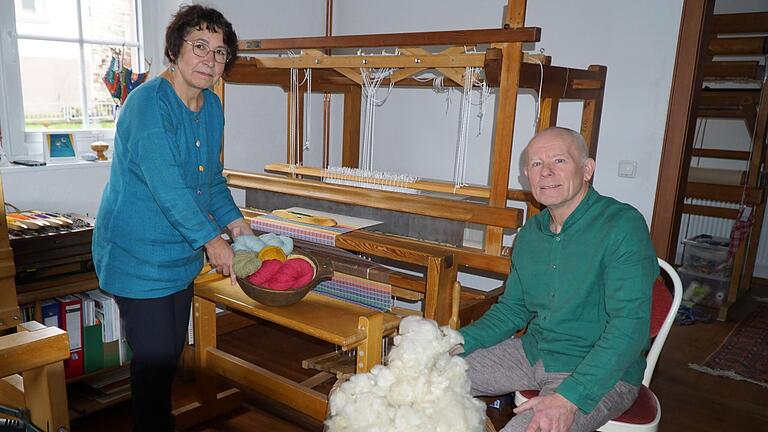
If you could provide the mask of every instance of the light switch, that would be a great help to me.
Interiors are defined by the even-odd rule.
[[[637,169],[637,161],[623,160],[619,161],[618,170],[618,176],[628,178],[635,178]]]

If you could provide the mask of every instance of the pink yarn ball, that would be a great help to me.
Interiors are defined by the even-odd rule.
[[[248,278],[250,282],[268,289],[279,290],[286,290],[300,288],[310,283],[314,276],[314,269],[312,265],[304,259],[298,258],[294,258],[281,263],[276,260],[271,260],[265,261],[259,270]]]
[[[279,270],[282,267],[283,263],[278,260],[268,260],[263,262],[261,268],[256,272],[249,276],[247,279],[252,284],[260,286],[266,286],[265,283],[267,283]]]

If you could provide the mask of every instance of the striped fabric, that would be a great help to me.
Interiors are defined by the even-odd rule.
[[[342,273],[335,272],[332,279],[318,284],[314,290],[315,292],[352,303],[376,309],[382,311],[386,311],[391,310],[393,303],[391,293],[391,285],[373,281]]]
[[[303,223],[282,218],[269,214],[265,214],[251,219],[251,227],[255,230],[284,235],[294,238],[324,245],[335,246],[335,240],[336,236],[356,229],[356,228],[339,225],[332,227],[321,226]]]

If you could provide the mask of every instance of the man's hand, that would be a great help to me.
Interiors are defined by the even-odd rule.
[[[217,236],[205,244],[206,254],[207,254],[209,263],[216,269],[216,271],[226,276],[230,276],[232,285],[236,284],[236,277],[233,270],[233,260],[234,254],[229,244],[219,236]]]
[[[578,408],[574,404],[556,392],[549,395],[532,398],[519,406],[513,410],[517,415],[528,410],[533,410],[534,414],[526,432],[568,432],[574,420],[575,413]]]

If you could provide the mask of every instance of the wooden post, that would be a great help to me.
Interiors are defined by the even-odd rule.
[[[598,96],[593,99],[589,99],[584,101],[582,112],[581,133],[583,135],[589,151],[589,157],[596,160],[596,156],[604,94],[604,91],[601,91]],[[605,82],[605,78],[607,70],[605,66],[590,65],[588,70],[597,72],[601,74],[602,82]]]
[[[217,376],[209,369],[208,360],[208,350],[216,348],[216,304],[210,301],[197,296],[193,297],[193,312],[195,343],[196,379],[196,401],[173,411],[177,428],[182,430],[233,410],[241,404],[241,396],[239,389],[229,389],[219,393],[217,387]]]
[[[343,137],[342,156],[342,166],[346,167],[355,168],[359,166],[359,159],[361,104],[362,91],[360,87],[354,86],[350,86],[344,93]]]
[[[367,334],[363,344],[359,345],[357,349],[357,354],[356,373],[364,373],[369,371],[375,364],[380,364],[382,355],[383,317],[383,313],[378,313],[372,316],[360,316],[358,324],[358,329]]]
[[[499,47],[502,52],[502,63],[499,88],[497,99],[496,131],[494,136],[490,174],[490,190],[489,205],[496,207],[506,207],[506,197],[509,186],[509,174],[511,165],[512,145],[520,72],[520,64],[522,60],[522,43],[503,43]],[[513,28],[523,27],[526,7],[526,0],[508,0],[506,25]],[[496,227],[487,227],[484,248],[486,253],[499,255],[501,251],[503,236],[503,229]]]
[[[675,262],[678,237],[681,217],[696,121],[696,108],[702,84],[701,66],[708,40],[708,17],[712,15],[714,0],[684,0],[680,31],[678,36],[677,57],[675,64],[664,142],[661,158],[651,231],[652,239],[658,256],[669,262]]]
[[[448,325],[452,315],[453,293],[453,288],[457,275],[456,260],[452,259],[449,262],[445,257],[437,256],[432,256],[428,258],[426,274],[426,290],[424,304],[424,314],[425,318],[436,320],[439,325]]]

